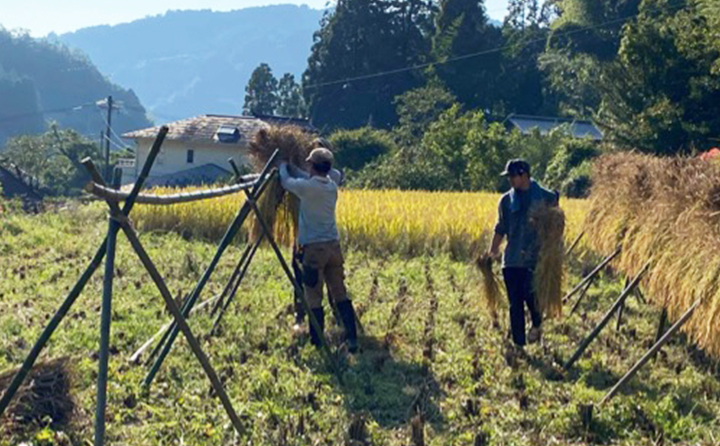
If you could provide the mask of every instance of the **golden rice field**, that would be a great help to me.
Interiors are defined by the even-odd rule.
[[[339,197],[337,215],[342,241],[346,247],[369,251],[378,254],[398,253],[404,255],[416,255],[446,252],[459,259],[467,259],[487,244],[496,219],[499,194],[478,192],[432,192],[385,190],[342,190]],[[139,205],[132,215],[141,231],[175,231],[185,235],[215,240],[220,238],[242,203],[244,195],[238,194],[199,202],[167,206]],[[566,214],[567,226],[565,237],[570,240],[576,236],[584,219],[586,204],[585,200],[563,199],[560,203]],[[153,191],[159,194],[178,193],[177,189],[164,188]]]

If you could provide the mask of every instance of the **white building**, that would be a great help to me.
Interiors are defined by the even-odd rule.
[[[240,166],[248,164],[248,152],[247,145],[257,131],[272,124],[290,124],[313,130],[307,120],[267,116],[200,115],[196,117],[178,121],[167,124],[169,131],[147,181],[147,186],[178,186],[213,183],[233,175],[228,160],[232,158]],[[150,149],[160,129],[159,126],[126,133],[121,137],[134,140],[136,144],[136,155],[134,160],[121,160],[119,167],[123,168],[123,184],[134,183],[148,155]]]

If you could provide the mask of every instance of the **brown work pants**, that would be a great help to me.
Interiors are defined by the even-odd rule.
[[[306,298],[311,309],[322,308],[323,286],[327,282],[328,289],[336,303],[348,300],[347,292],[344,281],[344,260],[339,242],[332,241],[310,244],[303,246],[303,282]]]

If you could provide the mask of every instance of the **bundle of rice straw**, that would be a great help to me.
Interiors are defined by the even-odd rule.
[[[694,158],[672,157],[663,158],[631,153],[620,153],[600,157],[594,164],[593,185],[589,212],[586,217],[585,229],[595,235],[589,241],[590,247],[598,252],[606,252],[620,242],[623,247],[617,266],[626,275],[635,276],[646,261],[651,261],[651,267],[642,282],[646,288],[648,299],[660,306],[666,306],[671,319],[679,318],[697,299],[702,299],[702,304],[683,328],[699,346],[716,357],[720,357],[720,164]]]
[[[493,271],[493,259],[486,254],[482,254],[476,257],[475,264],[481,274],[482,278],[483,296],[488,309],[494,322],[497,322],[498,316],[498,310],[501,300],[500,281]]]
[[[257,132],[249,144],[250,157],[256,171],[260,172],[277,148],[278,152],[277,163],[285,162],[307,171],[306,159],[313,147],[314,136],[297,126],[281,125],[262,129]],[[280,184],[279,179],[275,178],[269,185],[257,203],[261,214],[268,227],[273,228],[275,239],[280,243],[291,245],[296,237],[298,221],[299,203],[298,199],[291,194],[285,193]],[[262,234],[262,228],[254,219],[250,231],[251,240],[257,240]]]
[[[563,240],[565,224],[565,217],[563,211],[557,206],[542,205],[531,209],[529,216],[529,223],[536,230],[539,248],[538,259],[534,275],[534,286],[537,304],[544,317],[551,318],[560,316],[562,312],[562,286],[564,279],[564,266],[565,250]]]

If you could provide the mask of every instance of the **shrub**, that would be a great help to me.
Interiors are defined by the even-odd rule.
[[[386,131],[374,129],[370,127],[363,127],[355,130],[338,130],[329,136],[328,140],[335,150],[335,155],[337,163],[340,167],[355,171],[359,170],[368,164],[376,160],[383,155],[396,152],[397,147],[390,133]]]

